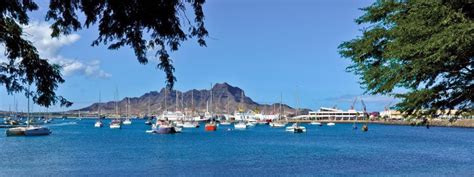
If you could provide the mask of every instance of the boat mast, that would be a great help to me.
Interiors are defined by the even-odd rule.
[[[98,110],[98,117],[100,120],[101,116],[101,104],[100,106],[101,102],[101,93],[99,90],[99,95]]]
[[[127,105],[126,109],[127,113],[127,119],[129,119],[130,115],[130,101],[128,96],[127,99]]]
[[[118,118],[119,117],[118,112],[118,102],[117,101],[118,97],[117,99],[118,95],[118,88],[116,88],[116,91],[114,95],[115,99],[115,110],[116,118]]]
[[[167,108],[167,92],[168,88],[166,85],[165,91],[164,100],[165,104],[164,102],[165,106],[165,111],[167,112],[168,111]]]
[[[213,109],[212,111],[213,99],[213,88],[212,90],[213,85],[211,82],[210,96],[210,113],[212,118],[212,113]]]
[[[150,113],[150,97],[148,97],[148,115],[146,116],[151,116]]]
[[[27,127],[31,126],[30,125],[30,84],[27,89]]]
[[[179,101],[179,97],[177,89],[175,92],[176,93],[175,96],[175,112],[178,112],[179,110],[179,103],[178,105]]]
[[[282,94],[281,92],[280,97],[279,111],[279,120],[281,120],[282,108]]]
[[[194,89],[190,91],[192,91],[191,94],[192,99],[191,97],[192,111],[192,116],[194,116],[194,108],[195,110],[194,103],[194,99],[193,92],[194,94]]]

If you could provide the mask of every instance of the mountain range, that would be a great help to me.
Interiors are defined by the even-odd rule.
[[[162,88],[160,91],[151,91],[139,97],[126,97],[123,99],[116,102],[115,101],[111,101],[103,103],[94,103],[91,105],[75,111],[94,113],[98,113],[99,107],[102,114],[116,114],[116,104],[117,106],[117,112],[122,115],[126,114],[127,106],[128,104],[130,114],[137,115],[155,114],[163,112],[165,110],[173,111],[178,110],[188,112],[194,111],[197,112],[204,112],[208,110],[217,113],[232,113],[235,111],[246,111],[250,110],[269,114],[279,112],[280,103],[266,104],[260,104],[254,101],[245,95],[243,90],[237,87],[232,86],[227,83],[218,83],[213,86],[211,90],[204,89],[200,90],[195,89],[184,92]],[[295,112],[295,109],[285,104],[281,104],[283,114],[291,114]],[[306,112],[308,109],[302,109],[302,112]]]

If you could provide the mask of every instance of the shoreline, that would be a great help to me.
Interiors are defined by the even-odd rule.
[[[415,122],[405,121],[401,120],[393,121],[384,121],[376,120],[372,121],[368,120],[359,120],[355,121],[351,120],[318,120],[318,122],[325,123],[331,122],[336,123],[341,123],[345,124],[354,123],[358,123],[379,124],[390,125],[411,126],[426,126],[424,125],[415,125],[412,123],[417,123]],[[445,127],[466,128],[474,128],[474,119],[461,119],[455,121],[451,123],[447,120],[433,120],[429,121],[429,126],[440,127]],[[295,122],[302,123],[309,123],[315,120],[292,120],[288,122],[295,123]]]

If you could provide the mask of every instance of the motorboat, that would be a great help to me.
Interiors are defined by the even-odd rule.
[[[170,125],[160,125],[157,129],[156,133],[161,134],[172,134],[176,133],[176,130],[174,126]]]
[[[335,126],[335,123],[331,122],[327,123],[327,126]]]
[[[240,123],[236,123],[234,126],[235,129],[246,129],[247,128],[247,124],[243,122],[238,122]]]
[[[125,125],[131,125],[132,123],[131,119],[128,118],[124,120],[123,123]]]
[[[114,121],[113,119],[111,123],[110,124],[110,128],[113,129],[121,129],[121,126],[122,122],[120,120],[116,119]]]
[[[220,122],[220,125],[227,126],[233,124],[229,121],[224,121]]]
[[[283,122],[273,122],[269,123],[270,126],[276,128],[280,128],[285,127],[287,123]]]
[[[217,129],[217,124],[214,122],[208,122],[210,123],[206,123],[205,126],[205,131],[216,131]]]
[[[295,122],[292,126],[286,127],[286,131],[296,133],[301,133],[306,132],[306,128],[303,126],[298,126],[297,122],[296,124]]]
[[[251,127],[255,126],[256,124],[256,122],[248,122],[247,121],[246,126]]]
[[[313,121],[309,124],[314,125],[316,125],[321,126],[322,124],[321,123],[316,121]]]
[[[184,122],[182,126],[184,128],[197,128],[196,123],[187,121],[188,122]]]
[[[97,120],[94,125],[94,127],[99,128],[103,127],[103,124],[101,120]]]

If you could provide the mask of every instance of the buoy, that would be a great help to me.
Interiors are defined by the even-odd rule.
[[[368,125],[363,125],[362,130],[363,132],[367,132],[368,130]]]

